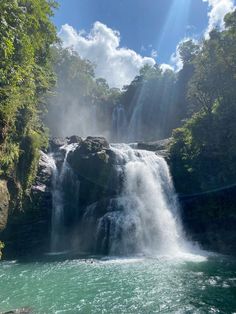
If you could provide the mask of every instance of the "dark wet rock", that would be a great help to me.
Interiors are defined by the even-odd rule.
[[[5,244],[4,255],[5,258],[15,258],[23,256],[38,254],[38,252],[47,251],[49,248],[50,228],[51,222],[51,216],[52,200],[51,189],[52,169],[48,160],[48,156],[42,152],[40,158],[38,172],[34,183],[31,189],[30,195],[25,199],[22,205],[22,210],[16,210],[11,213],[7,227],[1,234],[1,240],[3,240]]]
[[[72,168],[80,177],[90,181],[96,184],[104,186],[106,185],[105,179],[107,179],[112,169],[113,165],[108,152],[109,148],[109,145],[105,138],[95,138],[89,137],[80,144],[74,151],[70,153],[68,157],[68,161]]]
[[[166,150],[162,150],[156,151],[156,153],[157,155],[162,157],[166,159],[167,161],[169,157],[169,151],[167,148]]]
[[[7,225],[9,208],[10,197],[7,185],[7,181],[3,180],[0,180],[0,231],[3,231]]]
[[[64,138],[56,137],[51,139],[49,145],[50,143],[50,150],[53,151],[57,150],[58,149],[62,146],[67,144],[68,140]]]
[[[105,138],[101,137],[87,137],[84,141],[83,140],[77,150],[82,155],[87,155],[87,154],[99,152],[105,149],[107,149],[109,148],[109,144]]]
[[[120,180],[119,174],[116,169],[116,159],[115,155],[109,146],[109,144],[105,138],[97,137],[95,138],[89,137],[81,143],[75,150],[68,155],[68,162],[73,170],[74,174],[76,174],[80,182],[80,200],[82,205],[85,206],[100,199],[101,198],[116,194],[119,185],[117,180]]]
[[[161,140],[152,142],[141,142],[137,144],[137,148],[139,149],[151,151],[158,152],[162,152],[162,154],[167,151],[168,151],[168,147],[171,141],[171,139],[165,139]]]
[[[82,142],[82,138],[76,135],[74,135],[72,136],[67,138],[68,140],[68,144],[77,144],[75,143],[80,144]]]

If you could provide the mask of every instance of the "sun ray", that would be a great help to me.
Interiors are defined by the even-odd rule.
[[[183,29],[187,26],[190,9],[191,3],[192,0],[173,0],[168,14],[166,20],[161,31],[160,30],[160,35],[155,48],[159,51],[161,50],[163,46],[166,42],[167,41],[174,37],[178,37],[183,31]]]

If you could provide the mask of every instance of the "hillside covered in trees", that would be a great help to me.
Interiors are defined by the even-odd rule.
[[[193,193],[235,185],[236,170],[236,123],[236,60],[235,56],[236,48],[236,10],[231,14],[226,15],[225,20],[225,30],[221,32],[215,30],[211,32],[209,40],[205,40],[198,48],[189,49],[188,55],[184,61],[183,72],[186,67],[193,68],[192,76],[188,83],[187,94],[187,99],[188,103],[187,108],[188,118],[183,127],[173,131],[173,143],[171,147],[171,156],[173,163],[173,173],[176,178],[178,186],[184,191],[188,191]]]

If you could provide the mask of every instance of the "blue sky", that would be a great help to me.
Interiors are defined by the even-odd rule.
[[[59,0],[60,7],[55,16],[55,21],[58,28],[67,23],[79,30],[83,29],[89,31],[95,21],[99,21],[105,24],[111,28],[119,31],[121,35],[121,45],[130,48],[143,55],[150,55],[153,49],[158,50],[158,61],[167,63],[171,55],[175,50],[177,44],[183,37],[191,35],[201,35],[206,28],[208,23],[207,12],[207,3],[200,0],[179,0],[175,1],[171,0]]]
[[[226,13],[234,9],[234,0],[58,0],[60,7],[55,13],[54,21],[57,26],[59,34],[65,47],[72,47],[84,58],[91,60],[96,66],[95,72],[97,76],[106,78],[111,87],[121,87],[125,84],[129,84],[144,64],[166,64],[176,70],[182,66],[178,56],[178,43],[188,37],[196,39],[206,36],[213,27],[223,28],[223,18]]]

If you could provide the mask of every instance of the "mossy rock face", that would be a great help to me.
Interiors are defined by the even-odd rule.
[[[21,207],[19,207],[18,200],[13,198],[19,194],[18,182],[8,180],[8,185],[11,198],[9,217],[6,227],[0,235],[0,239],[5,243],[4,254],[4,258],[11,259],[20,258],[29,256],[32,257],[48,250],[50,234],[50,224],[52,203],[51,188],[51,182],[52,170],[50,168],[46,159],[47,155],[41,152],[38,168],[38,172],[29,196],[25,197]]]
[[[7,182],[4,180],[0,180],[0,231],[3,231],[7,225],[9,208],[10,197],[9,192],[7,186]]]

